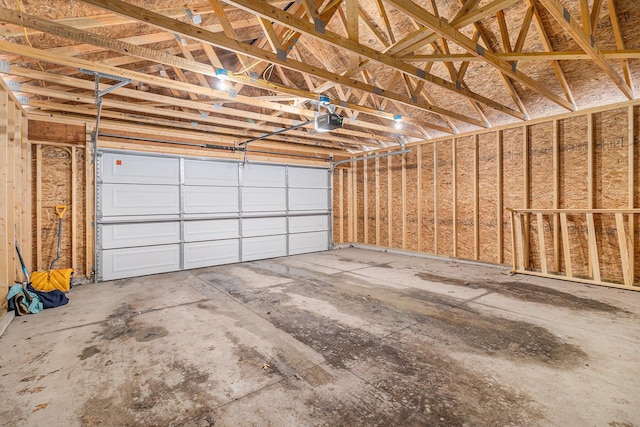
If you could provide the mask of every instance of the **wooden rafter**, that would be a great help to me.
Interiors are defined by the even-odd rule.
[[[582,19],[582,23],[583,31],[590,36],[594,35],[593,34],[592,27],[590,17],[589,5],[588,0],[580,0],[580,7]]]
[[[385,0],[417,21],[430,28],[441,36],[446,38],[455,43],[469,53],[480,58],[498,70],[524,85],[548,98],[548,99],[569,110],[575,109],[571,104],[564,99],[558,96],[505,61],[489,52],[483,47],[474,42],[451,25],[439,19],[413,3],[402,0]]]
[[[501,53],[495,53],[496,56],[507,61],[529,61],[534,62],[588,60],[590,59],[588,55],[582,51],[549,51],[545,52],[523,52]],[[425,55],[408,55],[403,57],[404,62],[429,63],[447,61],[459,62],[460,61],[472,61],[477,62],[482,60],[476,56],[467,53],[459,54],[434,54]],[[640,59],[640,49],[626,49],[624,50],[605,50],[601,51],[602,55],[607,59]]]
[[[614,0],[608,0],[609,12],[610,17],[612,24],[613,29],[616,42],[616,47],[621,50],[624,50],[624,41],[622,37],[617,11]],[[622,66],[626,84],[629,88],[633,88],[633,84],[630,71],[629,62],[627,58],[622,58]]]
[[[464,81],[463,77],[466,70],[467,63],[461,65],[461,69],[462,73],[459,73],[452,62],[445,62],[445,65],[449,72],[451,79],[467,89],[469,88]],[[468,100],[471,106],[482,119],[489,126],[491,125],[483,110],[477,101]],[[439,44],[434,42],[432,45],[435,51],[441,51],[446,54],[450,53],[447,40],[445,39],[441,39]],[[434,11],[438,12],[434,3]]]
[[[599,18],[600,12],[601,7],[604,0],[594,0],[591,13],[590,24],[592,29],[595,29]]]
[[[471,12],[459,15],[458,18],[451,21],[450,26],[456,29],[460,29],[466,26],[479,21],[494,14],[498,11],[516,4],[520,0],[496,0],[491,3],[475,10]],[[442,36],[427,27],[416,30],[420,36],[411,47],[412,51],[418,48],[430,44]],[[392,45],[385,53],[399,56],[400,48]],[[405,42],[404,50],[408,47]],[[402,42],[401,40],[398,44]]]
[[[266,39],[274,52],[278,53],[279,50],[284,52],[282,46],[282,44],[271,22],[263,18],[259,18],[259,23],[265,34]]]
[[[204,94],[220,99],[224,99],[236,102],[245,103],[275,110],[287,110],[292,113],[296,113],[300,110],[296,108],[290,108],[282,104],[270,103],[265,101],[259,102],[252,101],[250,97],[232,97],[225,91],[204,88],[200,86],[143,73],[115,67],[116,66],[101,64],[73,57],[67,57],[30,47],[7,42],[0,40],[0,50],[29,57],[38,60],[75,68],[77,73],[78,68],[90,69],[95,71],[127,78],[150,85],[171,89],[183,90],[189,92]]]
[[[18,7],[7,1],[0,9],[0,62],[3,81],[22,85],[24,91],[13,89],[12,96],[25,95],[32,103],[23,108],[32,118],[39,112],[74,124],[93,119],[98,111],[92,103],[92,80],[78,73],[78,67],[133,79],[135,83],[105,96],[104,120],[122,120],[126,126],[153,125],[215,138],[228,144],[307,121],[320,111],[319,95],[329,95],[333,110],[345,117],[345,126],[329,139],[303,127],[271,138],[263,144],[300,144],[302,151],[312,152],[313,145],[337,152],[389,146],[496,125],[528,119],[528,107],[537,115],[553,111],[533,104],[542,100],[531,91],[565,108],[578,109],[571,88],[579,73],[564,74],[563,69],[578,60],[593,63],[628,97],[633,97],[634,77],[633,60],[640,59],[640,49],[626,49],[631,43],[628,21],[617,14],[624,0],[356,0],[202,0],[172,7],[122,0],[80,0],[93,7],[78,6],[74,13],[99,13],[89,16],[43,18],[54,15],[36,5],[45,1],[37,0]],[[229,90],[220,90],[215,75],[221,69],[227,70]],[[405,125],[400,129],[394,129],[393,114],[401,114]],[[559,83],[544,80],[554,76],[540,70],[551,66]],[[478,74],[472,64],[480,62],[491,65]],[[202,22],[193,18],[193,14],[202,15]],[[607,42],[610,50],[598,49]]]
[[[367,14],[365,10],[359,8],[358,12],[360,20],[364,23],[367,28],[376,38],[381,45],[386,46],[388,45],[387,38],[378,28],[374,23],[371,17]]]
[[[605,73],[624,94],[628,99],[634,99],[633,91],[614,69],[611,66],[600,52],[599,48],[595,44],[593,37],[585,33],[566,9],[556,0],[540,0],[540,1],[561,26],[569,33],[578,44]]]
[[[93,43],[115,50],[155,62],[180,68],[207,75],[215,76],[215,69],[208,65],[133,45],[127,44],[49,22],[32,16],[24,23],[41,29],[45,28],[48,32],[71,38],[76,37],[79,41]],[[246,76],[231,76],[230,78],[251,86],[277,91],[309,99],[316,99],[317,95],[312,93],[279,85],[261,80],[254,80]],[[25,55],[29,52],[32,57],[48,58],[49,61],[68,65],[77,61],[70,61],[68,57],[65,61],[59,61],[60,55],[49,55],[41,51],[28,49],[7,48],[2,50],[19,52]],[[19,20],[20,14],[6,9],[0,9],[0,20]],[[347,107],[381,116],[386,116],[376,110],[360,107],[355,104],[347,103]],[[230,96],[224,91],[216,91],[219,97],[233,101],[237,100],[237,96]],[[463,121],[472,121],[474,120],[453,112],[450,114]],[[80,61],[85,68],[96,69],[94,64]],[[373,93],[373,85],[363,87],[363,89]],[[441,111],[438,107],[425,105],[426,108]],[[122,74],[122,69],[112,69],[117,75]],[[410,100],[395,95],[406,103],[410,104]],[[359,87],[363,85],[359,82],[353,82],[354,86]],[[250,106],[253,102],[249,97],[247,102]],[[394,115],[387,114],[391,119]],[[292,61],[287,61],[288,65]]]
[[[501,38],[503,46],[503,52],[511,52],[512,50],[511,43],[509,37],[508,29],[505,18],[504,11],[500,10],[496,14],[498,20],[500,31]]]
[[[81,0],[84,2],[130,16],[134,17],[149,24],[172,31],[187,37],[212,44],[233,52],[242,52],[247,55],[276,64],[295,71],[306,73],[347,86],[373,93],[377,96],[400,102],[411,107],[448,115],[455,119],[481,127],[486,125],[482,122],[459,113],[408,98],[384,89],[380,89],[340,75],[290,59],[284,60],[280,58],[274,53],[232,40],[225,36],[209,32],[198,27],[168,18],[118,0]],[[186,64],[182,58],[170,58],[166,55],[159,52],[151,51],[144,52],[142,48],[134,46],[125,47],[110,39],[106,40],[98,36],[59,25],[33,17],[27,25],[37,25],[41,24],[51,32],[55,29],[71,38],[74,34],[79,35],[83,42],[98,43],[108,43],[111,50],[115,49],[159,63],[166,61],[183,63],[182,69],[188,66],[198,68],[192,71],[214,75],[216,70],[208,69],[201,64]],[[236,80],[251,86],[290,93],[315,99],[315,95],[303,94],[299,91],[259,80],[253,80],[245,76],[236,75],[229,75],[229,80]],[[0,19],[5,20],[13,19],[20,20],[11,13],[3,11],[0,15]],[[482,96],[488,104],[497,105],[500,110],[511,111],[511,109]],[[455,85],[444,81],[449,86],[455,91]],[[520,112],[514,111],[515,116],[520,117]],[[4,19],[3,14],[7,15]]]
[[[507,76],[503,72],[499,72],[499,76],[510,95],[513,101],[518,107],[521,112],[528,118],[528,114],[526,108],[523,103],[514,86]],[[503,11],[499,11],[498,16],[499,25],[505,53],[508,53],[512,51]],[[476,42],[481,39],[489,52],[494,53],[494,52],[490,47],[489,41],[482,27],[477,22],[473,24],[475,31],[472,41]],[[466,62],[461,68],[468,65],[470,63]],[[461,79],[464,73],[461,73]],[[457,1],[461,4],[461,0]],[[501,15],[503,19],[499,19]]]
[[[534,10],[532,6],[529,6],[526,13],[522,23],[520,31],[513,50],[515,52],[522,52],[523,47],[530,28],[532,22],[533,14]]]
[[[264,131],[271,132],[282,129],[280,127],[269,125],[263,125],[258,129],[252,128],[248,122],[240,120],[226,119],[217,116],[213,117],[192,113],[180,113],[181,118],[197,122],[215,124],[216,133],[220,135],[226,135],[233,138],[232,141],[236,143],[244,139],[261,135]],[[301,143],[318,144],[329,146],[340,144],[346,144],[352,146],[358,146],[368,139],[361,135],[359,139],[349,139],[335,134],[329,142],[325,137],[296,130],[293,130],[282,136],[275,136],[271,139],[286,141],[295,136]],[[126,102],[109,99],[103,99],[104,107],[127,112],[140,113],[169,118],[176,118],[175,110],[140,103]],[[68,92],[32,86],[26,86],[24,92],[51,98],[77,102],[93,106],[95,99],[90,91],[85,94],[72,94]],[[200,104],[200,108],[205,108],[211,111],[213,106]],[[68,111],[72,112],[78,107],[69,105]],[[58,110],[65,110],[62,106],[58,105]],[[97,112],[92,107],[93,114]],[[190,102],[185,100],[184,104]]]
[[[345,0],[346,17],[346,24],[347,34],[349,39],[359,45],[359,9],[358,0]],[[359,56],[353,52],[349,54],[350,60],[351,68],[356,68],[359,64]]]
[[[78,17],[55,19],[54,21],[61,24],[70,26],[81,29],[101,28],[134,23],[135,21],[127,17],[111,14],[104,14],[100,15],[95,15],[88,17]],[[9,38],[25,36],[25,30],[28,37],[42,32],[32,29],[12,28],[8,28],[0,27],[0,36]],[[166,16],[174,18],[185,17],[185,7],[175,7],[166,9],[158,9],[155,11]],[[213,13],[210,7],[199,8],[198,13],[204,15]],[[217,30],[209,28],[213,31]]]
[[[392,69],[406,73],[457,94],[481,102],[490,107],[518,118],[524,118],[522,113],[471,91],[459,87],[454,84],[399,60],[388,54],[384,54],[328,31],[323,34],[317,33],[311,25],[279,9],[260,3],[249,0],[228,0],[228,3],[262,17],[290,27],[302,33],[331,44],[349,52],[354,52],[370,60],[392,68]],[[475,124],[482,127],[485,125],[480,122],[472,119]],[[414,106],[421,103],[413,101]],[[401,102],[399,99],[393,99]]]
[[[316,22],[320,21],[320,16],[316,5],[313,0],[301,0],[303,6],[308,16],[310,21],[315,24]]]
[[[408,95],[413,98],[421,95],[431,104],[435,104],[434,100],[426,91],[422,91],[425,84],[425,80],[419,80],[416,89],[412,88],[411,79],[408,75],[396,71],[392,80],[388,85],[390,87],[394,87],[398,80],[402,77]],[[445,131],[448,133],[456,133],[457,131],[456,127],[448,116],[444,115],[439,115],[450,128]],[[407,122],[411,124],[422,133],[427,138],[429,138],[429,134],[423,129],[424,124],[420,126],[409,119]],[[362,71],[365,81],[369,81],[370,78],[364,69]],[[442,130],[446,128],[438,127],[433,125],[426,126],[436,130]],[[406,115],[402,106],[395,103],[396,107]],[[381,108],[385,105],[386,99],[377,108]]]
[[[382,0],[376,0],[377,8],[383,20],[384,24],[384,28],[391,44],[396,44],[396,38],[392,28],[386,11]]]
[[[234,28],[231,22],[228,18],[225,11],[222,3],[218,0],[209,0],[211,7],[223,29],[224,34],[231,39],[236,40],[238,39]],[[242,67],[246,69],[248,66],[247,58],[240,54],[236,53],[238,60]]]

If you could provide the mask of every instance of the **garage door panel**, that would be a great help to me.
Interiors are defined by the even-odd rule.
[[[175,158],[160,157],[114,153],[104,153],[101,160],[102,168],[101,178],[104,183],[159,184],[179,184],[179,160]]]
[[[292,188],[328,188],[328,173],[326,169],[310,168],[292,167],[290,166],[288,170],[288,185]]]
[[[287,251],[287,239],[286,235],[281,235],[279,236],[272,236],[260,237],[244,238],[242,242],[242,261],[247,261],[285,256]]]
[[[286,212],[286,188],[270,188],[242,187],[242,210],[245,212]]]
[[[103,280],[109,280],[175,271],[180,269],[180,244],[166,245],[132,248],[110,249],[102,251]]]
[[[328,210],[328,193],[326,189],[289,189],[289,210],[294,211],[323,210]]]
[[[124,153],[106,150],[100,152],[97,185],[98,278],[106,280],[277,257],[329,249],[329,174],[326,168],[253,163],[245,164],[236,161],[168,155],[164,156],[138,152]]]
[[[226,264],[239,262],[239,239],[231,239],[233,240],[212,241],[188,243],[184,244],[184,268],[187,269]]]
[[[238,187],[221,187],[199,186],[184,186],[184,213],[190,214],[197,213],[234,213],[238,212]]]
[[[286,217],[275,217],[273,218],[259,218],[243,219],[242,224],[242,231],[243,237],[263,236],[268,235],[285,234],[287,230]]]
[[[179,214],[180,210],[179,199],[179,186],[157,185],[113,184],[103,184],[102,187],[101,213],[103,217],[114,216],[152,215],[171,214]]]
[[[289,233],[296,233],[318,231],[323,231],[328,230],[328,215],[309,216],[293,217],[289,218]]]
[[[228,186],[238,186],[238,163],[233,163],[184,159],[184,185]]]
[[[207,220],[185,221],[184,226],[184,238],[185,242],[191,242],[211,240],[231,239],[239,237],[239,219],[221,219],[219,220]]]
[[[245,186],[270,187],[286,187],[286,170],[284,166],[251,164],[246,164],[242,170],[242,184]]]
[[[291,255],[304,253],[324,251],[328,250],[328,231],[317,232],[296,234],[289,234],[289,254]]]
[[[165,244],[176,243],[180,242],[180,222],[153,222],[151,223],[115,224],[106,224],[102,225],[102,248],[106,249]]]

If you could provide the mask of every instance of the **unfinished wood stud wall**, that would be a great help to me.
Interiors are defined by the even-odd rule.
[[[15,245],[17,241],[26,264],[30,264],[32,260],[31,245],[31,204],[29,203],[31,191],[30,166],[30,152],[27,145],[26,136],[27,131],[22,111],[9,94],[0,87],[0,318],[5,314],[7,306],[7,297],[8,288],[16,282],[21,283],[24,278],[17,254]]]
[[[84,144],[37,140],[31,139],[30,141],[35,158],[35,197],[33,201],[36,208],[34,226],[36,258],[33,268],[39,270],[45,270],[56,256],[57,249],[58,219],[55,213],[56,205],[63,205],[67,208],[63,218],[61,245],[61,257],[56,263],[55,267],[73,268],[76,277],[83,277],[90,274],[91,268],[87,261],[93,257],[89,254],[92,244],[84,231],[93,229],[86,219],[86,208],[85,201],[92,190],[86,186],[92,184],[92,178],[88,183],[86,175],[93,176],[93,167],[86,157],[87,153]]]
[[[598,275],[608,280],[638,283],[640,279],[640,250],[636,247],[640,238],[635,215],[625,217],[572,214],[571,209],[637,209],[640,201],[637,139],[640,117],[639,101],[510,126],[430,140],[413,146],[410,154],[352,163],[347,172],[358,184],[343,190],[350,194],[345,198],[366,206],[349,207],[345,222],[351,227],[361,227],[363,232],[346,236],[335,234],[335,243],[363,243],[404,250],[498,264],[508,264],[520,260],[527,270],[564,275],[571,278]],[[526,215],[518,219],[523,231],[522,247],[517,247],[513,239],[510,209],[554,209],[566,212]],[[621,251],[627,259],[620,265]]]
[[[83,279],[91,275],[93,263],[93,241],[91,217],[93,208],[93,168],[89,149],[86,144],[85,125],[73,125],[52,121],[28,120],[24,125],[29,128],[29,151],[32,155],[32,195],[30,204],[33,208],[32,221],[31,225],[34,257],[29,269],[45,271],[56,256],[57,248],[58,220],[55,210],[56,205],[66,205],[66,210],[63,216],[63,224],[61,244],[61,256],[54,267],[59,268],[73,268],[75,278]]]

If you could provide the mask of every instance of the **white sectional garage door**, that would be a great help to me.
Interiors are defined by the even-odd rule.
[[[153,155],[142,153],[101,151],[98,156],[97,203],[97,280],[108,280],[304,253],[328,250],[330,242],[330,178],[327,168],[251,163]]]

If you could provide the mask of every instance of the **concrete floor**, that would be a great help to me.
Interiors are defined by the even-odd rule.
[[[350,248],[327,252],[74,287],[69,293],[70,305],[15,319],[0,340],[0,424],[10,426],[431,426],[515,425],[602,426],[640,426],[640,293],[508,274],[504,269]]]

